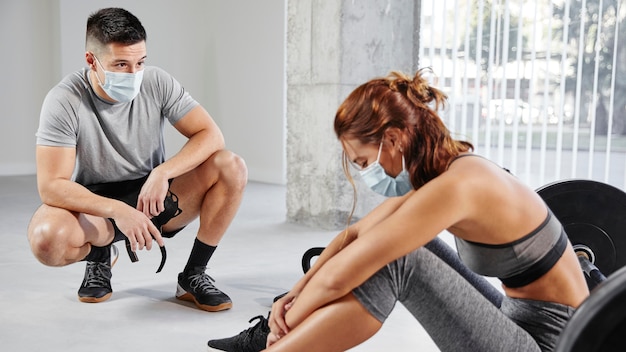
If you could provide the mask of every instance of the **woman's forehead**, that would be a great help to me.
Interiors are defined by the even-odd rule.
[[[363,143],[361,143],[358,139],[354,138],[342,138],[341,141],[344,151],[350,160],[354,160],[362,156],[368,152],[368,150]]]

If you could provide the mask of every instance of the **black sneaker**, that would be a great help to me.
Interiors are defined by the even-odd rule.
[[[232,301],[227,295],[215,287],[213,283],[215,280],[205,273],[206,267],[195,267],[188,273],[183,272],[178,274],[178,282],[176,294],[176,298],[182,300],[191,301],[195,303],[197,307],[203,310],[212,312],[224,310],[232,308]]]
[[[249,323],[251,323],[255,320],[260,320],[255,325],[230,338],[217,339],[208,341],[209,350],[215,350],[231,352],[256,352],[264,350],[266,346],[267,337],[270,331],[267,318],[260,315],[250,319]]]
[[[114,245],[110,245],[109,257],[103,262],[99,262],[87,261],[85,272],[84,279],[78,291],[78,298],[81,302],[90,303],[99,303],[107,300],[112,296],[111,276],[112,278],[111,268],[116,262],[119,256],[118,248]]]

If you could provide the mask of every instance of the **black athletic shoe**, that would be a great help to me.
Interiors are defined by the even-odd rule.
[[[215,280],[205,273],[206,267],[195,267],[188,273],[183,272],[178,274],[178,282],[176,294],[176,298],[182,300],[191,301],[195,303],[197,307],[203,310],[212,312],[224,310],[232,308],[232,301],[227,295],[215,287],[213,283]]]
[[[255,325],[230,338],[217,339],[208,341],[209,350],[217,350],[231,352],[256,352],[264,350],[266,346],[267,337],[270,331],[268,324],[268,320],[260,315],[250,319],[249,323],[251,323],[255,320],[260,320]]]
[[[90,303],[99,303],[107,300],[112,296],[111,276],[112,278],[111,268],[116,262],[119,256],[118,248],[114,245],[110,245],[109,257],[103,262],[97,262],[87,261],[85,272],[84,279],[78,291],[78,298],[81,302]]]

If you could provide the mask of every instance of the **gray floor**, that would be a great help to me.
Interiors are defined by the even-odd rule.
[[[174,298],[177,274],[185,264],[198,224],[192,224],[174,238],[167,241],[168,261],[162,273],[154,274],[161,257],[158,251],[139,253],[140,261],[132,264],[124,252],[114,268],[112,281],[114,293],[110,300],[99,304],[80,303],[75,295],[82,278],[85,264],[80,263],[61,268],[53,268],[42,265],[31,254],[24,233],[31,215],[39,203],[34,176],[0,177],[0,222],[2,229],[0,240],[0,346],[3,351],[188,351],[206,351],[207,339],[231,336],[250,326],[247,321],[255,315],[266,315],[274,296],[288,290],[301,275],[300,260],[305,250],[314,246],[324,246],[336,232],[319,231],[285,222],[285,187],[250,182],[239,213],[210,263],[209,274],[215,277],[217,286],[230,295],[234,303],[233,309],[216,313],[205,312]],[[438,351],[419,324],[399,305],[388,321],[376,336],[351,351]]]

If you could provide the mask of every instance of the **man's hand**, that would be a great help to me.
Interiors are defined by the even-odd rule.
[[[141,250],[144,248],[151,250],[153,237],[156,240],[159,246],[163,246],[164,243],[159,230],[145,214],[138,210],[134,209],[128,205],[125,209],[119,213],[121,214],[116,216],[113,219],[116,225],[122,233],[126,235],[130,242],[132,251]]]
[[[169,186],[167,178],[160,177],[154,170],[149,176],[142,187],[138,197],[137,210],[141,212],[150,219],[157,216],[165,210],[164,202]]]

